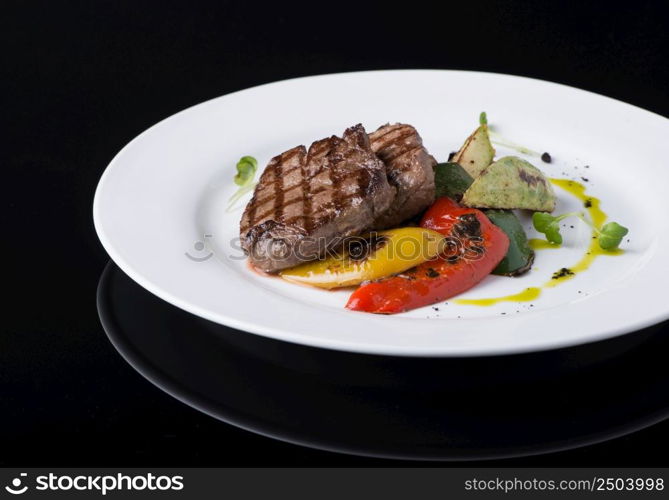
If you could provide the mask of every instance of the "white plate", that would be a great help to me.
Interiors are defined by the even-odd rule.
[[[411,71],[354,72],[277,82],[224,96],[185,110],[153,126],[128,144],[111,162],[100,181],[94,201],[94,223],[105,249],[124,272],[154,294],[185,310],[221,324],[278,339],[320,347],[379,354],[460,356],[514,353],[574,345],[627,333],[669,317],[665,286],[669,281],[669,171],[666,148],[669,120],[633,106],[581,90],[542,81],[504,75],[455,71]],[[552,177],[588,177],[589,194],[599,197],[610,218],[632,228],[622,256],[598,258],[589,270],[529,303],[503,303],[489,307],[443,304],[389,317],[347,311],[343,307],[350,292],[328,292],[290,284],[250,272],[240,254],[237,225],[248,195],[233,213],[226,212],[227,201],[236,188],[232,181],[237,160],[244,155],[254,155],[263,167],[272,156],[299,144],[307,144],[361,122],[370,131],[387,122],[407,122],[418,128],[429,151],[441,161],[458,148],[475,125],[482,109],[503,136],[554,156],[553,164],[531,160]],[[544,283],[555,270],[575,264],[589,242],[589,230],[578,222],[564,229],[565,243],[563,249],[538,252],[534,271],[519,279],[490,276],[461,297],[473,298],[502,296]],[[557,213],[582,208],[581,202],[556,187],[559,197]],[[498,155],[510,152],[498,147]]]

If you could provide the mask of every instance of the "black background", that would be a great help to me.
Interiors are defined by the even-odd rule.
[[[617,98],[669,116],[669,17],[661,2],[636,1],[616,8],[613,2],[471,2],[419,4],[312,2],[308,4],[233,2],[44,2],[2,2],[0,15],[2,123],[2,204],[4,301],[0,342],[0,465],[264,465],[386,465],[400,463],[326,453],[285,444],[229,427],[188,408],[149,384],[118,356],[101,329],[95,306],[96,284],[108,259],[92,227],[91,204],[96,183],[108,162],[123,145],[152,124],[190,105],[236,90],[276,80],[312,74],[384,68],[446,68],[502,72],[552,80]],[[497,462],[509,465],[669,465],[665,443],[669,434],[669,421],[630,436],[586,448],[544,456]]]

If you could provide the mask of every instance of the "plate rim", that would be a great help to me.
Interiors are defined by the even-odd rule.
[[[545,342],[540,346],[508,346],[504,348],[470,347],[451,349],[447,352],[442,349],[411,348],[404,346],[371,346],[366,343],[352,344],[348,342],[339,342],[331,339],[326,343],[316,337],[312,338],[301,334],[290,334],[281,329],[266,328],[222,313],[214,313],[196,304],[180,298],[152,282],[125,260],[106,233],[101,218],[100,198],[110,174],[122,155],[130,148],[167,121],[191,112],[219,99],[231,97],[244,92],[251,91],[279,84],[345,75],[349,76],[396,72],[414,73],[418,72],[466,74],[517,79],[585,93],[592,97],[605,100],[617,106],[625,106],[663,120],[669,120],[665,116],[635,105],[601,94],[564,84],[541,79],[504,73],[447,69],[409,69],[408,68],[326,73],[290,78],[261,84],[211,98],[188,107],[164,118],[141,132],[116,153],[103,172],[96,187],[92,207],[94,227],[102,246],[119,268],[142,287],[163,300],[196,316],[246,332],[313,347],[371,354],[416,357],[459,357],[507,355],[548,350],[583,344],[631,333],[669,319],[669,310],[635,322],[635,327],[618,327],[597,335],[591,335],[581,341],[570,339],[556,340]]]

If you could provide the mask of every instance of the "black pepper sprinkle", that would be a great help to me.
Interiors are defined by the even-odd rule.
[[[501,315],[506,315],[506,312],[502,312]]]
[[[435,278],[440,276],[440,273],[435,270],[436,269],[430,268],[429,268],[426,273],[427,276],[431,278]]]
[[[574,272],[567,268],[562,268],[554,273],[553,274],[552,279],[556,279],[555,280],[559,279],[563,277],[569,276],[574,274]]]
[[[585,165],[584,168],[588,169],[591,167],[589,165]]]
[[[589,179],[585,177],[581,177],[581,179],[585,182],[589,182]]]
[[[541,160],[546,163],[551,163],[552,161],[551,155],[547,152],[544,152],[541,156]]]
[[[592,206],[592,201],[589,199],[587,199],[584,203],[584,207],[587,208],[593,207]]]
[[[574,226],[572,225],[569,226],[571,227],[569,228],[574,229]]]

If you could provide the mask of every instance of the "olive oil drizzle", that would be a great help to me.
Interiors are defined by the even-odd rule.
[[[530,287],[517,294],[494,298],[474,299],[455,299],[454,302],[458,304],[465,305],[490,306],[502,302],[528,302],[537,299],[541,294],[541,288],[537,287]]]
[[[527,240],[531,249],[535,250],[558,249],[560,248],[560,245],[554,244],[545,239],[533,238]]]
[[[593,230],[591,237],[591,241],[582,258],[574,265],[565,269],[570,272],[556,272],[553,277],[540,287],[530,287],[521,292],[503,297],[476,299],[456,299],[452,302],[463,305],[490,306],[502,302],[526,302],[538,299],[544,289],[554,287],[564,282],[572,279],[579,273],[588,269],[597,257],[601,255],[614,256],[623,254],[624,250],[618,249],[610,251],[601,249],[598,242],[597,235]],[[600,199],[587,195],[586,188],[582,183],[567,179],[550,178],[550,182],[571,194],[583,202],[585,209],[596,227],[601,227],[607,219],[607,215],[600,207]],[[534,250],[553,249],[561,247],[541,239],[530,239],[529,244]]]

